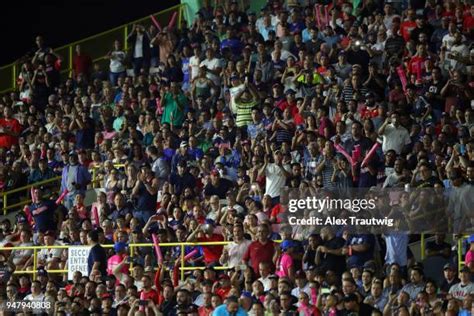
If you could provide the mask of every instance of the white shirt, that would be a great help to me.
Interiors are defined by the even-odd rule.
[[[400,16],[396,14],[395,14],[388,16],[384,17],[384,18],[383,22],[387,30],[388,30],[392,29],[393,21],[394,18],[396,17],[400,18]]]
[[[240,85],[235,87],[229,88],[230,100],[229,105],[232,112],[236,114],[237,110],[235,106],[235,98],[237,94],[241,91],[245,89],[245,85],[243,84]]]
[[[450,50],[452,45],[454,41],[454,36],[453,36],[448,33],[442,39],[442,46],[446,47],[448,49],[446,50]]]
[[[467,295],[471,295],[474,294],[474,283],[470,282],[464,285],[460,282],[450,287],[449,291],[449,295],[450,293],[455,299],[460,300],[464,300]]]
[[[229,209],[233,209],[236,210],[237,214],[243,214],[244,212],[244,211],[243,207],[238,204],[234,204],[234,206],[232,207],[226,206],[222,208],[222,212],[224,213],[225,212]]]
[[[309,287],[309,283],[307,283],[304,288],[295,287],[291,292],[292,295],[296,297],[299,297],[299,295],[301,292],[305,292],[310,298],[311,296],[311,288]]]
[[[143,56],[143,34],[137,34],[135,43],[134,52],[134,58],[142,58]]]
[[[214,58],[210,60],[208,59],[206,59],[200,63],[200,67],[205,66],[210,70],[214,71],[215,70],[221,67],[221,63],[219,59],[218,58]],[[216,86],[220,86],[220,77],[210,72],[207,72],[207,78],[213,81],[213,82]]]
[[[266,292],[270,290],[271,284],[271,279],[267,276],[266,278],[260,277],[258,280],[262,283],[264,287],[264,291]]]
[[[269,163],[265,169],[266,181],[266,187],[265,194],[269,194],[272,198],[280,196],[281,192],[281,188],[285,186],[286,178],[283,172],[277,164],[273,163]],[[284,169],[290,173],[291,170],[289,165],[284,165]]]
[[[116,73],[124,72],[126,70],[125,67],[124,62],[126,57],[126,53],[122,51],[115,51],[111,53],[110,66],[109,64],[110,70],[111,72]]]
[[[26,249],[24,250],[13,250],[12,254],[11,255],[13,259],[12,260],[13,264],[16,265],[26,257],[29,257],[33,255],[33,250],[31,249]],[[29,246],[33,246],[33,243],[31,242],[27,242],[25,243],[21,243],[17,246],[24,247]]]
[[[452,54],[456,56],[465,58],[469,56],[470,53],[467,45],[465,44],[461,44],[459,45],[451,45],[451,47],[447,55],[447,60],[449,60],[449,63],[452,68],[456,70],[463,70],[462,68],[466,67],[463,63],[458,61],[454,59],[448,58],[449,54]]]
[[[199,57],[193,56],[189,58],[189,65],[191,68],[191,81],[197,77],[198,76],[200,63],[201,63]]]
[[[27,295],[23,300],[23,301],[30,302],[44,302],[45,300],[45,295],[42,293],[38,294],[40,295],[34,296],[31,294]],[[33,315],[39,315],[43,313],[44,311],[43,309],[35,308],[31,309]]]
[[[49,263],[50,262],[55,258],[61,259],[61,254],[63,250],[64,249],[53,248],[55,249],[42,249],[38,254],[38,258],[45,262]],[[55,246],[62,245],[57,242],[53,242]]]
[[[228,251],[229,257],[228,264],[226,265],[230,268],[233,268],[242,264],[242,260],[245,253],[248,247],[250,246],[251,242],[250,240],[245,239],[240,242],[241,243],[232,242],[224,247],[224,249]]]
[[[383,140],[382,149],[384,153],[391,149],[395,150],[397,154],[400,154],[404,146],[410,144],[411,140],[407,129],[402,126],[396,127],[392,124],[386,125],[386,127],[382,136]]]

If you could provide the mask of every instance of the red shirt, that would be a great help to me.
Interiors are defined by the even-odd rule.
[[[405,41],[406,42],[408,42],[410,39],[410,34],[413,29],[416,28],[416,22],[414,21],[405,21],[401,23],[400,30],[401,34]]]
[[[270,218],[276,218],[276,223],[281,223],[281,220],[278,215],[284,212],[284,210],[281,204],[276,204],[278,205],[273,206],[270,213]]]
[[[259,266],[260,262],[268,262],[271,266],[272,273],[274,271],[273,258],[274,253],[275,249],[274,241],[268,240],[264,245],[257,240],[251,243],[243,257],[243,261],[249,261],[256,275],[259,276]]]
[[[9,119],[2,118],[1,120],[0,118],[0,127],[4,129],[7,129],[14,132],[18,134],[21,132],[22,128],[20,124],[17,120],[13,118]],[[0,147],[9,149],[13,144],[17,144],[18,140],[18,137],[7,135],[1,132],[0,137]]]
[[[413,56],[409,62],[408,66],[408,70],[410,74],[415,74],[417,77],[417,79],[421,79],[425,70],[425,65],[424,63],[426,59],[425,57],[417,56]]]
[[[228,295],[231,289],[231,287],[227,287],[225,288],[220,288],[216,290],[216,294],[220,296],[223,301]]]
[[[474,30],[474,17],[470,15],[469,15],[464,18],[463,27],[463,28],[465,32],[470,32],[473,28]]]
[[[289,104],[286,100],[282,102],[281,102],[276,105],[281,111],[285,111],[284,110],[289,107],[290,109],[291,116],[294,117],[299,112],[297,106],[296,107],[296,102],[291,104]]]
[[[88,74],[92,65],[92,61],[91,57],[86,55],[82,55],[78,56],[76,55],[73,59],[73,67],[75,75],[82,74]]]
[[[223,245],[217,245],[213,246],[202,246],[203,251],[204,255],[204,260],[206,264],[212,263],[213,262],[217,262],[222,254],[223,249]],[[216,234],[214,234],[209,238],[206,236],[198,238],[198,242],[213,242],[224,241],[224,239],[222,235]]]
[[[369,118],[371,119],[376,117],[379,115],[378,110],[378,109],[376,106],[374,109],[370,109],[366,106],[365,106],[360,110],[361,118],[366,119],[364,118]]]
[[[151,289],[148,291],[142,290],[140,293],[140,299],[147,300],[153,300],[157,305],[159,301],[159,296],[157,291],[153,289]]]
[[[201,316],[208,316],[212,315],[212,313],[214,309],[211,307],[208,308],[204,306],[202,306],[198,308],[198,315]]]

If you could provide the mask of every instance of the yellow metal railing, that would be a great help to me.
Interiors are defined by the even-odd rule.
[[[31,199],[28,198],[29,194],[29,190],[34,187],[36,187],[61,181],[61,176],[57,176],[46,180],[30,184],[29,185],[1,193],[3,205],[3,215],[5,216],[10,208],[11,209],[21,207],[30,203]],[[13,204],[8,204],[9,199],[8,197],[15,193],[22,192],[24,191],[24,198],[21,199],[20,202]]]
[[[98,183],[100,179],[97,178],[97,171],[100,169],[105,168],[102,166],[95,166],[91,168],[90,168],[92,172],[92,181],[91,179],[92,184],[92,188],[97,188],[97,181]],[[114,164],[114,168],[122,168],[126,167],[126,164]]]
[[[42,181],[34,183],[18,188],[8,191],[0,193],[2,198],[3,206],[2,208],[4,217],[8,212],[8,210],[21,207],[31,203],[31,199],[29,197],[29,192],[31,188],[40,186],[61,181],[61,175],[56,177],[52,178]],[[9,198],[12,194],[18,193],[19,192],[24,192],[23,198],[19,202],[10,205],[8,204]],[[92,183],[92,188],[97,188],[96,183],[100,180],[97,177],[97,170],[102,167],[92,167]],[[114,168],[122,168],[126,166],[125,164],[114,164]],[[58,192],[60,188],[56,186],[51,190],[57,189]]]
[[[80,43],[83,52],[88,54],[92,58],[94,62],[101,64],[102,68],[107,67],[106,62],[107,53],[112,49],[113,43],[117,39],[122,41],[125,49],[128,49],[127,40],[129,29],[133,24],[141,23],[151,24],[149,15],[148,16],[129,23],[63,46],[58,48],[54,49],[55,53],[63,58],[63,63],[67,68],[61,71],[63,78],[71,76],[72,72],[74,47]],[[1,94],[17,89],[17,80],[21,66],[18,60],[10,64],[0,67],[0,94]],[[178,17],[176,27],[180,28],[181,24],[184,6],[183,4],[179,4],[154,14],[152,14],[163,26],[167,23],[174,12],[178,12]]]
[[[174,247],[178,246],[181,248],[180,261],[180,279],[184,282],[185,271],[191,271],[204,269],[206,267],[194,267],[190,266],[186,267],[184,258],[185,256],[185,246],[207,246],[226,245],[232,243],[229,241],[223,241],[221,242],[194,242],[172,243],[160,243],[159,247]],[[33,274],[33,278],[36,279],[36,275],[38,267],[38,251],[45,249],[64,249],[73,248],[76,246],[60,245],[56,245],[52,246],[28,246],[6,247],[0,247],[0,252],[4,251],[19,250],[33,250],[33,270],[15,270],[13,274]],[[135,248],[144,247],[154,247],[154,243],[137,243],[137,244],[128,244],[130,257],[133,258]],[[56,270],[47,270],[48,273],[68,273],[68,269],[58,269]],[[225,266],[219,266],[214,268],[221,271],[229,268]],[[113,248],[113,244],[101,245],[105,248]],[[130,265],[130,270],[133,270],[133,262]]]
[[[458,242],[457,248],[458,250],[458,271],[460,271],[465,264],[465,262],[463,258],[463,254],[464,240],[468,239],[471,236],[469,235],[464,235],[459,237]]]
[[[178,246],[181,248],[180,255],[180,279],[184,282],[185,271],[192,271],[206,269],[203,267],[185,266],[185,246],[204,246],[227,245],[231,243],[230,241],[223,241],[221,242],[192,242],[160,243],[160,247],[174,247]],[[0,252],[15,250],[33,250],[33,269],[21,271],[19,270],[14,271],[14,274],[32,274],[35,280],[38,267],[37,255],[39,250],[46,249],[64,249],[73,248],[77,246],[59,245],[55,245],[53,246],[28,246],[6,247],[0,247]],[[458,269],[460,271],[464,264],[463,257],[463,241],[470,236],[466,235],[459,238],[458,243]],[[130,258],[133,258],[135,248],[144,247],[154,247],[154,243],[138,243],[134,244],[128,244]],[[68,269],[63,269],[61,270],[47,270],[48,273],[68,273]],[[215,270],[223,270],[228,269],[228,266],[216,266]],[[105,248],[112,248],[113,244],[101,245]],[[130,270],[133,270],[133,262],[130,265]],[[279,239],[274,242],[281,242]]]

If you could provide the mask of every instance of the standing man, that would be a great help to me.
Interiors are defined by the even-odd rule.
[[[68,193],[65,200],[65,205],[68,209],[72,207],[76,195],[81,194],[85,196],[87,186],[91,181],[91,176],[88,170],[85,166],[80,165],[78,160],[78,156],[76,152],[70,152],[69,157],[69,164],[65,166],[62,173],[61,186],[61,190],[63,193],[67,189]]]
[[[269,240],[268,236],[270,232],[268,226],[264,224],[260,224],[257,230],[257,240],[252,242],[247,249],[244,255],[242,260],[244,264],[249,265],[249,260],[255,274],[259,276],[259,267],[260,263],[265,262],[271,265],[271,271],[274,272],[275,271],[275,267],[273,263],[273,258],[275,251],[275,245],[273,241]]]
[[[127,41],[131,44],[132,50],[132,60],[134,72],[135,76],[140,75],[142,68],[146,74],[149,68],[151,56],[150,43],[150,37],[142,25],[134,25],[132,31],[128,36]]]
[[[8,106],[4,108],[4,117],[0,119],[0,148],[10,149],[12,145],[17,144],[19,135],[22,130],[21,126],[18,120],[13,117],[13,113],[11,108]]]
[[[75,79],[80,75],[84,76],[88,81],[92,68],[92,62],[93,64],[92,58],[88,55],[83,53],[80,45],[79,44],[75,46],[75,48],[76,56],[74,56],[73,61],[73,67],[72,72],[74,80]]]
[[[107,258],[105,250],[99,243],[99,235],[97,231],[93,230],[88,233],[87,238],[88,243],[91,247],[88,258],[88,275],[90,275],[92,271],[97,270],[101,273],[102,276],[106,276],[107,272],[106,273],[107,263]]]
[[[33,197],[31,198],[35,201],[29,206],[29,210],[34,219],[35,223],[35,231],[38,233],[44,233],[48,231],[55,231],[57,227],[56,226],[56,221],[54,216],[57,205],[52,200],[48,200],[43,198],[43,188],[39,187],[32,190]]]

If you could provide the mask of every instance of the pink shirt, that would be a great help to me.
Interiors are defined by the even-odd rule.
[[[277,265],[277,269],[276,274],[280,277],[288,277],[289,273],[289,269],[293,266],[293,260],[291,256],[286,253],[283,253],[281,256]]]
[[[465,265],[468,266],[471,264],[469,263],[474,263],[474,251],[470,250],[466,253],[465,260]]]
[[[112,275],[114,270],[122,261],[124,256],[122,255],[118,255],[116,254],[109,258],[107,262],[107,273],[110,275]],[[122,268],[120,272],[124,274],[128,274],[129,272],[129,265],[127,264],[125,264]]]

